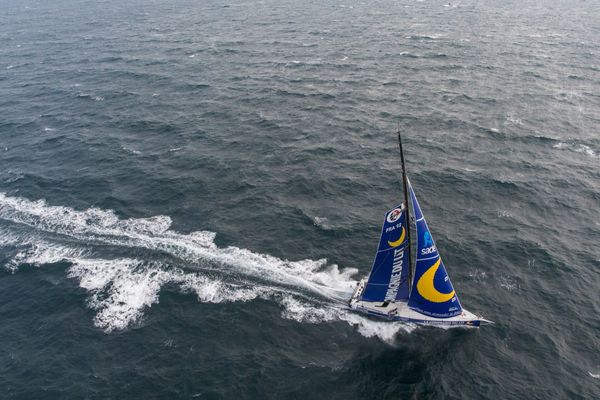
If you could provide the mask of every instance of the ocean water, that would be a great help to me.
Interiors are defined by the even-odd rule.
[[[600,9],[596,1],[252,1],[134,0],[130,1],[0,0],[0,399],[596,399],[600,397]],[[348,311],[344,304],[357,280],[369,272],[384,212],[401,200],[396,128],[402,130],[408,172],[463,307],[497,323],[475,330],[426,328],[372,320]]]

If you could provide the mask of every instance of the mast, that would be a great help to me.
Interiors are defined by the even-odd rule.
[[[405,165],[400,130],[398,126],[398,136],[400,157],[401,161],[404,196],[404,201],[406,209],[407,227],[408,251],[408,282],[409,294],[412,289],[412,275],[413,277],[412,268],[411,245],[411,224],[409,206],[408,185]]]

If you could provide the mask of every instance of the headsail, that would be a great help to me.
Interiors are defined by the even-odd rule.
[[[409,181],[408,185],[416,223],[417,248],[416,257],[416,264],[413,281],[413,285],[408,303],[409,307],[420,313],[433,317],[446,318],[460,314],[463,310],[436,247],[411,185]]]
[[[361,298],[366,301],[377,302],[391,301],[408,298],[408,256],[409,250],[408,229],[404,205],[400,205],[386,213],[382,229],[379,245],[367,284]]]

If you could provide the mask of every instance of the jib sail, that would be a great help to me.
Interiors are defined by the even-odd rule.
[[[416,311],[429,316],[441,318],[447,318],[460,314],[463,310],[441,259],[434,241],[421,210],[412,187],[409,181],[408,186],[412,204],[416,226],[417,245],[415,270],[413,280],[413,284],[408,303],[409,307]]]

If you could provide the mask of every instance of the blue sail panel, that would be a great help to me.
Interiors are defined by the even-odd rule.
[[[400,205],[386,213],[383,225],[378,248],[368,281],[362,295],[362,300],[374,302],[394,301],[408,298],[408,257],[409,249],[407,220],[404,206]]]
[[[415,215],[416,225],[417,246],[415,271],[413,279],[413,285],[408,304],[411,309],[426,315],[439,318],[448,318],[459,314],[463,311],[451,282],[421,210],[411,185],[409,184],[409,191]]]

